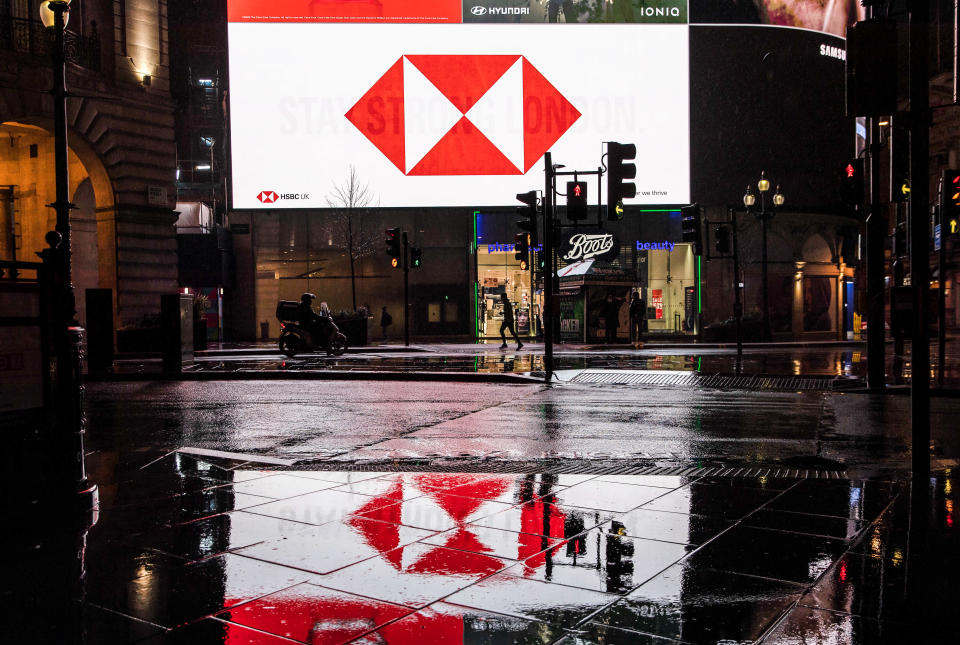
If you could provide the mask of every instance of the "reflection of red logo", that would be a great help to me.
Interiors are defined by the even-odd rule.
[[[263,203],[275,203],[278,198],[278,194],[273,191],[262,191],[257,195],[257,199]]]
[[[346,118],[406,175],[501,175],[524,174],[582,115],[525,57],[518,55],[407,55],[398,59],[346,114]]]

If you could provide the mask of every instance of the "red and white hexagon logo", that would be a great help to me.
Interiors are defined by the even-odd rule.
[[[262,203],[275,203],[279,196],[276,192],[272,191],[262,191],[257,195],[257,199]]]
[[[405,175],[513,175],[526,173],[582,114],[522,55],[404,55],[362,96],[344,116]]]

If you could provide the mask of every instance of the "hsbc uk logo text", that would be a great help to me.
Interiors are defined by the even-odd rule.
[[[400,57],[344,116],[405,175],[524,175],[580,118],[581,112],[566,98],[522,55],[405,55]]]
[[[287,193],[279,194],[274,191],[262,191],[257,195],[257,199],[262,203],[267,204],[275,203],[279,200],[309,200],[310,198],[309,194],[301,193]]]

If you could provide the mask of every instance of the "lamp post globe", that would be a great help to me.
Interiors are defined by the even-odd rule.
[[[58,11],[63,13],[63,26],[66,27],[69,21],[69,10],[70,0],[46,0],[40,4],[39,10],[41,21],[45,28],[50,28],[56,26],[56,14]]]
[[[761,171],[761,179],[757,182],[757,187],[760,193],[764,193],[768,191],[770,187],[770,182],[766,179],[764,171]]]

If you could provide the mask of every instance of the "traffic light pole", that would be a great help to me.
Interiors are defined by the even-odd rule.
[[[930,112],[929,105],[929,7],[927,1],[915,0],[909,4],[909,26],[910,38],[909,61],[910,147],[911,190],[910,203],[910,267],[915,316],[912,336],[911,395],[911,465],[910,520],[908,530],[907,604],[916,611],[915,616],[923,616],[926,608],[922,602],[926,570],[930,565],[925,556],[929,508],[930,448],[930,376],[929,335],[927,306],[929,287],[929,145]]]
[[[937,380],[938,388],[943,389],[944,385],[946,326],[946,298],[945,294],[946,276],[946,249],[949,230],[945,225],[943,209],[939,213],[940,237],[940,246],[938,254],[938,272],[939,276],[938,303],[938,359]],[[947,191],[947,186],[942,189]]]
[[[732,228],[733,255],[734,271],[734,314],[736,322],[737,358],[736,370],[738,375],[742,369],[743,352],[742,329],[742,321],[743,307],[741,297],[741,275],[739,253],[737,220],[736,209],[731,208],[730,212]]]
[[[870,209],[866,224],[866,236],[867,256],[866,261],[867,283],[867,383],[870,390],[881,391],[885,389],[885,348],[884,281],[885,274],[884,263],[884,240],[887,233],[881,212],[880,193],[880,130],[877,117],[871,117],[869,154],[870,168]]]
[[[543,216],[544,220],[543,251],[546,260],[544,274],[544,307],[545,311],[543,316],[544,336],[544,360],[545,382],[550,384],[553,374],[554,311],[554,280],[555,276],[554,261],[554,214],[553,210],[554,202],[553,186],[554,182],[554,169],[552,163],[552,155],[549,151],[544,154],[545,172],[545,186],[543,196]]]
[[[407,232],[402,232],[403,261],[404,295],[404,324],[405,346],[409,347],[409,264],[409,246]]]

